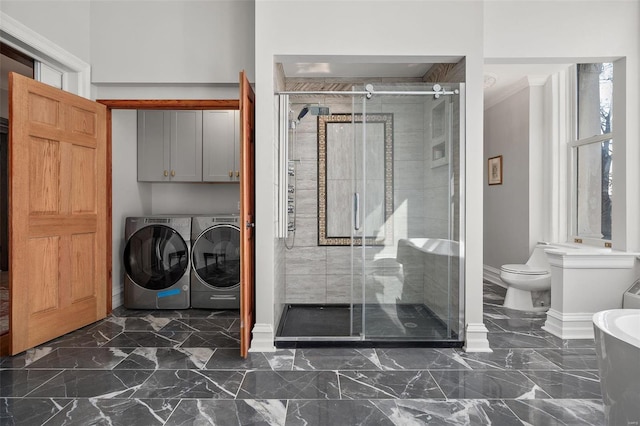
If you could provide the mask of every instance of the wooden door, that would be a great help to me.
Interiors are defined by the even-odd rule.
[[[246,359],[251,341],[251,332],[255,319],[255,240],[254,236],[255,210],[255,156],[254,127],[255,95],[247,79],[244,70],[240,74],[240,104],[239,108],[240,114],[240,195],[241,207],[240,211],[241,225],[241,250],[240,323],[241,356]]]
[[[11,72],[9,77],[10,91],[9,193],[10,285],[11,310],[10,325],[11,353],[16,354],[103,318],[107,315],[109,283],[108,270],[109,217],[107,200],[109,193],[106,107]]]

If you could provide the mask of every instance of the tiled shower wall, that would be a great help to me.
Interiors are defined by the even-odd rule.
[[[446,238],[448,227],[446,201],[444,207],[435,207],[436,202],[440,205],[448,187],[447,166],[431,169],[429,131],[431,98],[403,96],[384,96],[367,102],[367,113],[394,113],[394,180],[393,243],[385,247],[367,247],[365,251],[366,265],[366,289],[358,282],[352,293],[352,261],[357,271],[362,271],[362,254],[360,250],[352,260],[350,247],[318,246],[318,218],[317,205],[318,191],[317,168],[317,117],[307,114],[296,127],[295,146],[291,146],[290,156],[296,160],[295,192],[296,202],[296,224],[295,241],[291,233],[286,243],[291,249],[285,250],[285,303],[329,304],[336,303],[347,303],[353,298],[359,302],[362,291],[366,292],[365,301],[383,303],[423,303],[424,295],[422,289],[403,289],[403,271],[396,259],[397,240],[404,238]],[[291,96],[293,119],[306,103],[329,105],[331,114],[352,112],[351,99],[332,96]]]

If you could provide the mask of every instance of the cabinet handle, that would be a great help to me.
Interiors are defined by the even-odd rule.
[[[233,176],[233,171],[230,170],[228,173],[229,173],[229,177],[232,178]]]
[[[167,170],[164,170],[164,173],[163,173],[165,177],[167,177],[169,173],[168,172]]]
[[[171,170],[171,176],[174,177],[175,175],[175,171],[173,170]]]
[[[238,179],[240,177],[240,173],[241,172],[237,171],[236,170],[235,175]]]

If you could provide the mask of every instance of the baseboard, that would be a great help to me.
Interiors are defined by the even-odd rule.
[[[120,291],[122,292],[112,294],[112,310],[118,307],[123,305],[124,301],[124,292]]]
[[[577,313],[565,314],[550,308],[547,312],[547,319],[542,329],[562,339],[590,339],[594,338],[593,320],[592,320],[593,314],[587,313]]]
[[[274,344],[274,338],[275,340],[274,331],[272,325],[264,323],[260,324],[256,323],[253,328],[252,333],[251,345],[249,351],[250,352],[275,352],[276,348]]]
[[[483,281],[486,281],[490,283],[495,284],[504,288],[508,287],[504,283],[500,278],[500,270],[496,268],[487,265],[483,265]]]
[[[487,338],[488,331],[486,327],[483,323],[469,323],[466,327],[465,343],[462,349],[466,352],[493,352],[489,345],[489,342]]]

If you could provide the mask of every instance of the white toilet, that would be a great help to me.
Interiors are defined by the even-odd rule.
[[[506,264],[501,266],[500,278],[507,286],[507,291],[503,305],[504,307],[517,310],[542,312],[548,310],[549,306],[533,306],[531,291],[542,291],[551,289],[551,270],[544,251],[544,250],[552,247],[548,244],[539,243],[536,246],[526,264]]]

